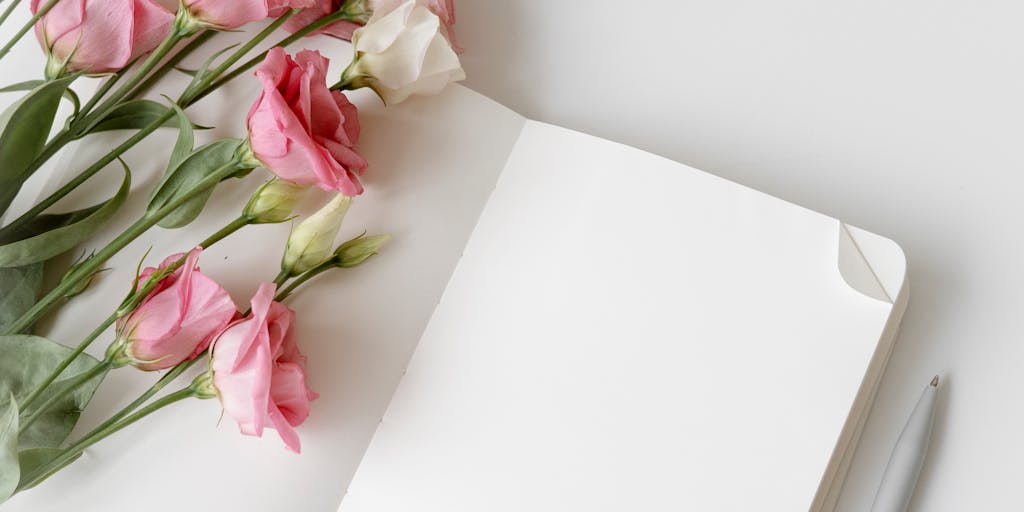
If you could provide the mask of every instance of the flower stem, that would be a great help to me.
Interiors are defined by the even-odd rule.
[[[191,41],[177,52],[154,72],[126,96],[126,99],[136,99],[143,95],[187,57],[214,36],[218,32],[211,30],[205,30],[192,39]]]
[[[164,375],[152,386],[145,392],[106,421],[97,427],[94,431],[99,431],[111,426],[135,410],[164,388],[167,385],[176,379],[198,361],[200,360],[201,355],[193,359],[182,363],[174,367]]]
[[[8,326],[3,334],[12,334],[21,332],[36,321],[52,308],[66,293],[94,272],[114,255],[182,205],[210,188],[215,186],[223,179],[237,171],[239,163],[236,159],[207,175],[186,193],[182,194],[155,212],[148,212],[130,226],[105,247],[87,260],[31,308]]]
[[[185,399],[195,396],[194,390],[189,387],[162,397],[133,414],[122,420],[94,430],[68,448],[58,457],[49,463],[24,476],[18,490],[29,488],[39,484],[55,471],[72,461],[87,448],[126,427],[144,418],[150,414],[162,408]]]
[[[44,381],[37,385],[35,389],[19,404],[19,410],[25,411],[42,393],[48,386],[54,382],[75,359],[93,342],[115,322],[117,318],[116,313],[111,315],[92,331],[51,373]],[[44,405],[40,410],[46,409]]]
[[[0,50],[0,59],[3,59],[20,39],[29,31],[33,28],[37,21],[47,14],[61,0],[49,0],[47,3],[40,7],[37,11],[16,33]],[[0,25],[2,25],[18,6],[22,0],[14,0],[0,16]]]
[[[352,15],[343,8],[335,12],[322,17],[278,42],[273,46],[285,47],[326,26],[337,22],[354,19]],[[245,62],[237,68],[214,81],[204,90],[198,93],[192,101],[193,103],[201,99],[224,84],[230,81],[260,63],[265,59],[267,52],[263,52]]]
[[[175,27],[161,43],[146,59],[141,66],[128,81],[123,84],[91,114],[87,115],[80,121],[72,124],[72,130],[76,137],[80,137],[89,133],[92,127],[103,119],[154,69],[186,35]]]
[[[254,37],[235,51],[219,65],[213,70],[203,75],[196,83],[192,85],[183,93],[183,97],[187,98],[193,94],[198,94],[203,92],[214,81],[245,55],[274,32],[290,18],[299,12],[302,9],[291,9],[271,23]],[[191,104],[187,99],[185,103]]]
[[[0,236],[14,231],[34,219],[101,170],[165,123],[176,115],[170,108],[162,117],[145,127],[121,144],[113,149],[62,187],[45,198],[29,210],[0,230]]]
[[[309,280],[326,271],[336,266],[332,260],[323,263],[304,273],[299,276],[285,288],[279,291],[275,297],[275,301],[279,302],[284,300],[288,297],[300,286]]]
[[[124,73],[127,68],[125,68],[109,76],[100,87],[92,96],[88,102],[82,107],[78,114],[78,117],[85,117],[96,105],[113,87],[124,75]]]
[[[104,360],[76,377],[64,388],[50,397],[31,414],[25,420],[20,423],[19,432],[23,433],[54,405],[59,401],[75,391],[77,388],[112,368],[112,363],[108,360]]]

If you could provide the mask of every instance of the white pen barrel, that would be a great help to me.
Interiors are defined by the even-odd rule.
[[[918,403],[911,414],[909,419],[894,448],[872,507],[872,512],[904,512],[909,506],[927,451],[933,422],[935,397],[937,389],[935,385],[929,385],[925,389]]]

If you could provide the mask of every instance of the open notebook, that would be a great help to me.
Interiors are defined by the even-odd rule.
[[[363,267],[330,275],[297,295],[300,343],[310,359],[311,385],[322,395],[301,430],[303,455],[288,454],[271,431],[262,439],[242,437],[228,418],[219,425],[217,401],[187,401],[104,442],[44,485],[9,501],[6,510],[128,510],[144,504],[149,511],[210,510],[374,512],[616,510],[830,510],[884,368],[906,299],[904,258],[897,244],[833,219],[639,150],[527,119],[467,89],[456,85],[438,97],[417,99],[388,110],[363,97],[361,151],[373,165],[367,175],[367,199],[354,205],[342,234],[391,232],[395,242]],[[262,178],[255,172],[244,183],[221,187],[198,222],[181,230],[150,233],[111,262],[111,270],[84,299],[69,303],[59,320],[42,327],[52,338],[70,344],[122,295],[138,259],[151,246],[151,262],[188,247],[230,219]],[[275,276],[288,225],[253,227],[206,252],[200,264],[243,304],[261,280]],[[205,137],[238,134],[256,84],[240,81],[194,112],[199,124],[219,126]],[[106,381],[79,427],[89,429],[152,382],[155,376],[119,370]],[[108,133],[79,146],[64,164],[98,155],[119,137]],[[128,155],[128,161],[145,163],[150,152],[166,151],[175,135],[168,131]],[[161,160],[136,165],[136,188],[153,186]],[[130,220],[127,215],[104,236],[111,236]]]

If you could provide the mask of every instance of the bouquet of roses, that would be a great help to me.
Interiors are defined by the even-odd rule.
[[[8,214],[0,229],[0,502],[35,486],[78,459],[87,448],[163,408],[187,398],[216,399],[244,435],[261,436],[266,427],[276,430],[289,450],[300,452],[296,428],[304,422],[317,395],[307,384],[306,365],[294,327],[296,313],[285,304],[301,285],[330,270],[359,266],[382,248],[389,235],[360,236],[334,246],[344,217],[363,188],[359,179],[369,165],[356,148],[361,133],[357,110],[345,92],[368,87],[388,106],[418,94],[433,94],[463,77],[453,30],[454,10],[451,0],[184,0],[172,10],[154,0],[29,0],[32,16],[0,49],[0,61],[31,30],[44,51],[43,79],[3,86],[0,92],[20,96],[0,117],[0,216]],[[238,217],[151,267],[142,262],[117,309],[97,315],[97,325],[83,325],[81,340],[51,340],[32,332],[37,322],[71,299],[77,301],[113,256],[151,229],[176,229],[196,221],[217,186],[229,186],[259,167],[269,172],[268,178],[238,210]],[[253,281],[256,291],[247,305],[236,304],[214,277],[199,270],[203,251],[249,225],[293,222],[283,249],[280,274]],[[43,275],[64,261],[59,257],[86,243],[120,213],[131,192],[132,171],[122,155],[161,128],[178,131],[162,177],[149,193],[144,212],[108,243],[63,269],[47,288]],[[187,110],[228,82],[252,72],[263,88],[246,117],[247,134],[196,146],[196,126]],[[26,181],[71,143],[117,129],[130,135],[95,161],[57,170],[65,183],[16,216],[8,211]],[[147,372],[164,371],[151,388],[89,432],[69,440],[80,414],[110,371],[128,367]],[[52,206],[111,165],[123,170],[122,182],[106,201],[75,212],[51,213]],[[351,41],[352,61],[338,78],[328,80],[328,58],[313,50],[290,51],[290,45],[320,34]],[[210,49],[203,65],[191,71],[180,66],[187,57],[215,45],[217,32],[234,31],[260,20],[269,20],[239,45]],[[332,197],[306,218],[297,218],[296,206],[311,186],[330,192]],[[192,79],[182,90],[152,94],[175,72],[187,73]],[[197,362],[204,371],[175,391],[164,391]],[[76,84],[102,80],[86,100],[76,92]],[[86,350],[99,339],[108,344],[103,357],[91,357]],[[0,17],[3,26],[22,0],[9,0]],[[67,102],[72,113],[58,122],[61,102]],[[288,34],[278,41],[267,41],[281,30]]]

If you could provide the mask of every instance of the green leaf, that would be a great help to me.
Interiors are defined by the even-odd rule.
[[[96,233],[117,211],[124,203],[128,196],[131,181],[129,168],[123,162],[125,175],[121,186],[113,198],[99,205],[65,216],[63,220],[65,224],[31,237],[0,246],[0,268],[19,267],[48,260],[75,247]]]
[[[18,457],[18,444],[19,414],[15,397],[8,392],[0,405],[0,503],[4,502],[13,495],[17,488],[21,473]]]
[[[43,84],[47,82],[43,80],[30,80],[17,83],[1,88],[0,89],[0,93],[8,92],[27,91],[34,89]]]
[[[29,80],[1,88],[0,89],[0,93],[22,91],[29,91],[47,82],[43,80]],[[72,89],[68,88],[64,93],[65,98],[71,102],[74,108],[74,115],[77,115],[80,109],[80,101],[78,96]]]
[[[100,121],[89,129],[89,133],[128,129],[142,129],[163,117],[170,111],[168,107],[156,101],[141,99],[126,102],[115,108]],[[166,121],[162,126],[166,127],[176,127],[179,121],[173,118]]]
[[[35,448],[22,451],[18,453],[19,460],[20,472],[23,478],[28,475],[32,475],[35,471],[54,460],[58,457],[63,454],[64,450],[59,448]],[[33,487],[58,471],[80,458],[82,454],[80,452],[68,461],[55,468],[41,478],[36,479],[35,483],[31,485],[24,481],[20,482],[17,490],[22,491]]]
[[[22,400],[66,358],[73,350],[45,338],[28,335],[0,336],[0,389],[0,393],[12,392],[17,400]],[[25,432],[21,433],[19,443],[21,449],[58,447],[65,441],[77,422],[81,412],[87,405],[105,374],[101,374],[59,400]],[[80,354],[61,375],[61,379],[49,386],[31,406],[21,413],[26,416],[32,414],[38,406],[43,404],[69,385],[75,376],[87,371],[100,362],[86,354]]]
[[[10,324],[19,318],[34,305],[41,290],[43,279],[43,263],[23,267],[11,268],[0,268],[0,317],[0,332],[5,331]]]
[[[242,141],[232,139],[225,139],[211,143],[192,152],[176,166],[168,170],[152,197],[147,209],[147,214],[152,214],[172,202],[178,197],[190,193],[194,187],[211,173],[227,165],[236,160],[236,151]],[[197,218],[216,187],[210,187],[161,220],[157,225],[171,229],[185,226]]]
[[[171,104],[175,110],[178,121],[179,129],[179,133],[172,151],[165,173],[165,177],[169,175],[171,171],[180,165],[194,150],[194,132],[186,114],[177,104]],[[152,194],[156,195],[156,189]]]
[[[60,99],[64,95],[75,76],[52,81],[40,85],[16,103],[10,106],[0,117],[0,214],[5,212],[27,178],[31,175],[30,166],[42,152],[53,125]]]

